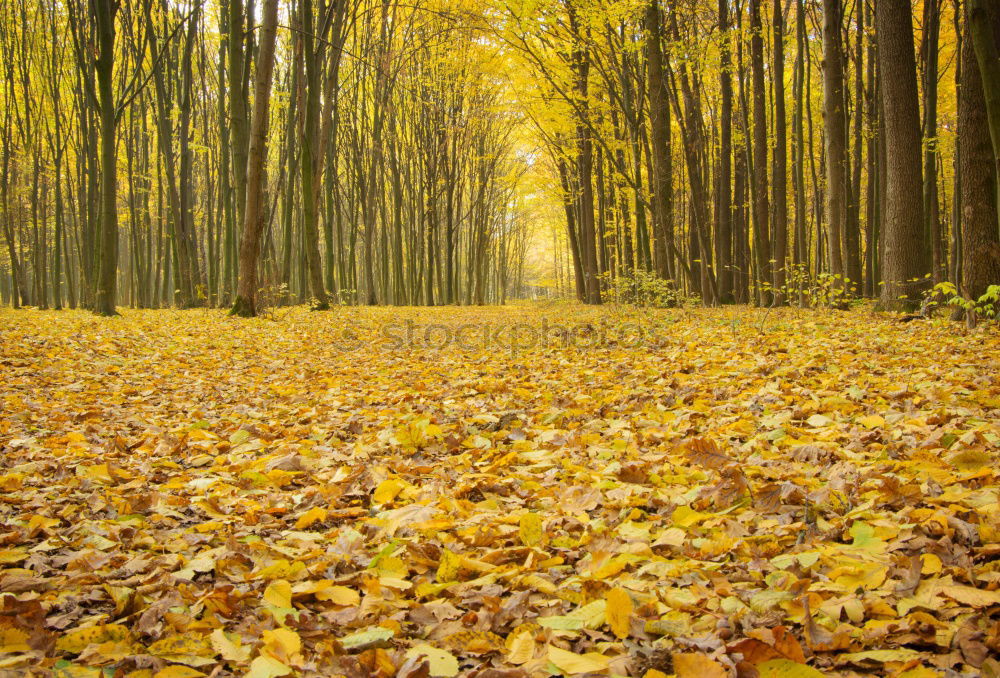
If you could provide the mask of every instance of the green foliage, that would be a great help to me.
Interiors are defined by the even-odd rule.
[[[996,319],[1000,310],[1000,284],[989,285],[985,293],[974,299],[962,295],[954,283],[946,281],[937,284],[925,294],[925,307],[932,309],[940,305],[947,305],[961,308],[967,314],[972,314],[976,317],[982,317],[990,319]]]
[[[763,288],[773,294],[780,293],[790,304],[801,298],[803,305],[813,307],[824,307],[845,308],[859,302],[856,285],[839,274],[821,273],[813,279],[806,266],[801,264],[786,267],[786,283],[778,288],[767,281]]]
[[[686,295],[678,288],[673,280],[659,278],[654,272],[638,269],[628,275],[620,274],[614,277],[608,271],[601,275],[605,301],[612,304],[628,304],[641,307],[665,308],[696,304],[700,302],[696,296]]]

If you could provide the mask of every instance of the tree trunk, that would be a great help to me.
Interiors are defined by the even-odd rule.
[[[773,154],[772,188],[773,192],[772,206],[774,219],[772,256],[773,274],[772,280],[775,292],[775,305],[784,305],[787,301],[786,276],[787,242],[788,238],[787,173],[787,129],[784,78],[784,27],[781,0],[773,0],[773,72],[772,79],[774,90],[774,130],[775,144]]]
[[[753,85],[753,158],[751,195],[757,289],[757,305],[771,306],[771,292],[765,288],[771,283],[771,243],[769,234],[768,173],[768,135],[766,111],[766,87],[764,75],[763,31],[760,12],[760,0],[750,0],[751,38],[751,70]]]
[[[983,90],[996,171],[1000,178],[1000,47],[997,43],[998,37],[995,18],[997,11],[996,3],[985,0],[969,0],[969,31],[975,52]],[[996,203],[1000,206],[1000,180],[996,188],[997,194]]]
[[[254,103],[251,126],[245,185],[247,190],[245,215],[238,258],[239,278],[236,300],[230,314],[246,317],[256,316],[257,270],[261,236],[265,227],[264,200],[264,184],[266,176],[267,138],[276,33],[278,0],[264,0],[258,62],[254,85]]]
[[[917,198],[922,192],[921,133],[910,0],[879,0],[876,4],[876,27],[879,43],[878,51],[886,152],[883,271],[884,284],[881,297],[881,306],[886,309],[914,308],[920,303],[922,291],[927,287],[928,262],[923,247],[923,202]]]
[[[936,284],[946,277],[947,267],[941,245],[939,206],[937,186],[938,173],[937,110],[938,88],[938,64],[940,17],[939,0],[924,0],[924,19],[922,49],[923,113],[924,172],[923,176],[924,250],[931,253],[933,279]]]
[[[998,229],[998,211],[997,192],[998,174],[991,142],[989,122],[981,72],[973,40],[966,37],[962,42],[961,60],[962,82],[959,91],[958,111],[961,148],[959,171],[961,175],[959,198],[962,216],[962,295],[976,301],[991,284],[1000,284],[1000,233]],[[983,12],[980,19],[985,19],[987,34],[1000,35],[1000,13],[994,9]],[[971,4],[967,9],[967,19],[971,28],[972,15]]]
[[[865,0],[856,0],[855,54],[853,122],[853,164],[850,182],[849,199],[842,242],[845,275],[847,280],[847,290],[852,296],[860,292],[863,281],[860,248],[860,210],[861,196],[863,137],[863,84],[864,62],[863,43],[866,21]]]
[[[654,220],[654,264],[657,276],[662,279],[669,279],[669,258],[673,243],[671,192],[672,190],[670,133],[670,105],[667,96],[661,44],[661,29],[659,0],[650,0],[645,13],[645,33],[647,48],[648,95],[654,175],[652,179]]]
[[[313,310],[324,310],[330,308],[323,278],[319,245],[318,210],[319,188],[322,170],[322,156],[320,152],[319,123],[321,102],[322,68],[325,58],[325,39],[329,24],[325,19],[325,2],[320,2],[320,23],[319,34],[314,37],[315,20],[312,0],[300,0],[300,13],[303,30],[301,35],[305,72],[304,86],[305,92],[305,104],[304,119],[301,128],[300,162],[303,208],[303,234],[310,285],[313,298]]]
[[[720,47],[720,80],[721,102],[719,128],[719,145],[718,156],[715,224],[716,232],[716,255],[719,304],[730,304],[734,302],[733,287],[733,241],[731,208],[732,104],[733,91],[732,87],[728,0],[718,0],[718,20],[722,41]]]
[[[823,23],[824,56],[823,63],[824,87],[824,108],[826,164],[826,196],[827,238],[830,273],[838,279],[838,290],[845,282],[845,270],[842,250],[843,232],[846,226],[847,214],[847,127],[844,92],[844,61],[841,35],[842,15],[842,0],[824,0]]]
[[[118,314],[116,309],[118,241],[116,135],[117,123],[117,107],[114,97],[113,86],[114,54],[116,33],[114,23],[118,5],[117,0],[94,0],[92,5],[96,14],[96,20],[99,50],[95,65],[100,110],[101,202],[100,235],[100,252],[94,308],[96,315],[113,316]]]

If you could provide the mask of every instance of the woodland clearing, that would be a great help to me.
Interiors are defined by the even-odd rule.
[[[136,311],[109,320],[81,312],[0,311],[0,483],[2,498],[0,669],[13,675],[104,676],[479,676],[483,678],[582,674],[635,676],[998,675],[1000,646],[1000,512],[996,454],[1000,444],[1000,338],[993,326],[971,331],[944,321],[901,322],[871,312],[729,309],[616,310],[561,303],[500,308],[346,308],[318,314],[294,307],[267,319],[232,319],[219,310]]]

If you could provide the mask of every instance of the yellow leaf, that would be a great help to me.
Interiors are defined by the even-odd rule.
[[[578,654],[549,645],[547,652],[548,660],[563,672],[569,674],[593,673],[606,671],[611,659],[595,652],[583,654]]]
[[[680,527],[690,527],[710,517],[710,514],[700,512],[696,511],[685,505],[681,505],[675,509],[671,517],[674,524]]]
[[[970,586],[958,585],[941,585],[936,587],[939,592],[948,597],[960,603],[976,608],[988,607],[992,605],[1000,605],[1000,591],[989,591]]]
[[[129,638],[129,631],[124,625],[110,624],[79,629],[66,634],[59,639],[56,644],[56,649],[63,652],[80,653],[89,645],[107,642],[117,642]]]
[[[666,674],[658,670],[654,669],[648,669],[642,678],[668,678]]]
[[[0,550],[0,564],[6,565],[13,564],[26,560],[29,556],[29,554],[25,548],[17,548]]]
[[[211,644],[214,650],[225,660],[240,663],[248,661],[251,651],[251,645],[241,645],[239,636],[235,634],[231,636],[223,632],[223,629],[215,629],[210,636]]]
[[[615,636],[620,639],[624,639],[630,635],[630,623],[633,607],[632,599],[626,591],[617,587],[608,591],[606,595],[607,605],[605,611],[607,622]]]
[[[82,666],[75,664],[69,664],[54,669],[52,673],[53,678],[103,678],[104,674],[99,668]]]
[[[3,627],[0,631],[0,653],[22,653],[29,652],[31,649],[28,644],[29,634],[21,630],[10,627]]]
[[[315,595],[316,600],[332,602],[337,605],[348,606],[357,606],[360,602],[360,596],[358,592],[348,587],[344,586],[336,585],[318,591]]]
[[[461,557],[448,549],[445,549],[442,553],[436,575],[436,578],[439,583],[451,582],[456,580],[461,566]]]
[[[274,678],[287,675],[291,673],[292,669],[274,658],[262,655],[257,657],[250,663],[249,671],[245,674],[245,678]]]
[[[677,678],[728,678],[729,673],[721,664],[711,659],[705,653],[696,652],[692,653],[676,653],[672,654],[673,665]]]
[[[208,637],[198,633],[174,634],[155,642],[146,649],[148,654],[191,666],[200,666],[212,663],[215,652]]]
[[[682,546],[686,538],[686,533],[682,529],[675,527],[665,529],[651,546]]]
[[[327,509],[320,507],[315,507],[300,515],[295,524],[295,528],[301,530],[307,528],[317,522],[321,522],[327,518]]]
[[[174,665],[165,668],[157,672],[153,678],[198,678],[206,675],[205,673],[186,666]]]
[[[33,515],[29,521],[28,527],[29,531],[33,531],[37,529],[45,529],[59,525],[61,521],[57,519],[50,518],[39,515]]]
[[[290,583],[286,580],[281,579],[271,582],[266,588],[263,595],[264,601],[274,607],[281,608],[291,608],[292,604],[291,597],[292,593]]]
[[[508,647],[507,662],[518,665],[523,664],[531,660],[534,656],[535,642],[533,635],[528,631],[521,631],[508,638],[506,643]]]
[[[929,553],[921,554],[921,561],[922,565],[921,572],[924,575],[930,575],[940,573],[943,567],[943,564],[941,560],[937,555]]]
[[[885,421],[884,418],[878,415],[871,415],[863,417],[856,420],[856,422],[868,429],[874,429],[885,425]]]
[[[528,513],[521,516],[519,523],[519,534],[522,544],[529,547],[534,547],[541,543],[543,534],[541,518],[537,513]]]
[[[404,656],[408,659],[415,658],[423,658],[429,663],[429,675],[433,677],[444,677],[449,678],[456,675],[459,670],[458,660],[448,651],[434,647],[428,644],[420,644],[409,649]]]
[[[405,487],[406,483],[400,479],[394,477],[381,482],[375,491],[373,497],[373,501],[378,504],[386,504],[392,502],[396,497]]]
[[[277,659],[283,662],[289,662],[295,655],[301,651],[301,639],[297,633],[287,628],[279,628],[272,630],[267,630],[263,631],[262,638],[264,645],[263,650]]]
[[[824,678],[824,674],[812,667],[787,659],[773,659],[757,665],[756,667],[760,678]]]
[[[89,479],[104,484],[113,484],[114,480],[106,463],[96,465],[81,467],[78,470],[78,475],[83,475]]]
[[[611,558],[592,572],[592,576],[597,579],[605,579],[618,574],[628,565],[629,560],[622,553]]]

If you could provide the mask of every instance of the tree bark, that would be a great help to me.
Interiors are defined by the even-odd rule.
[[[114,53],[116,34],[114,23],[119,4],[117,0],[93,0],[92,5],[95,11],[99,51],[95,64],[95,70],[100,108],[101,206],[100,231],[100,250],[94,310],[97,315],[110,316],[119,315],[116,309],[117,293],[118,228],[117,201],[117,156],[116,151],[117,107],[113,90]]]
[[[766,88],[764,74],[763,31],[760,12],[760,0],[750,0],[751,38],[751,68],[753,91],[753,159],[751,195],[757,289],[756,299],[759,306],[771,306],[771,293],[765,287],[771,283],[771,245],[769,233],[768,168],[768,136],[766,110]]]
[[[993,150],[996,173],[1000,178],[1000,47],[997,43],[998,35],[995,29],[997,9],[996,3],[985,0],[969,0],[969,31],[975,52],[984,94],[985,104]],[[1000,180],[996,186],[997,195],[996,202],[1000,206]]]
[[[718,7],[719,28],[722,38],[720,49],[720,84],[721,100],[719,128],[719,144],[717,174],[716,227],[716,255],[719,302],[724,305],[734,303],[733,284],[733,242],[731,204],[732,118],[732,105],[733,91],[732,87],[728,0],[719,0]]]
[[[844,92],[844,59],[841,35],[842,15],[842,0],[824,0],[823,27],[824,56],[823,61],[824,89],[824,121],[826,160],[826,198],[827,238],[830,273],[839,279],[838,289],[843,289],[846,282],[842,246],[843,232],[846,227],[847,213],[847,127]]]
[[[772,189],[773,193],[772,206],[774,220],[772,253],[774,300],[775,305],[783,305],[787,302],[786,291],[786,267],[788,232],[787,179],[787,129],[784,78],[784,23],[782,11],[782,0],[773,0],[773,46],[774,128],[775,144],[773,154]]]
[[[645,13],[645,33],[647,48],[647,60],[648,94],[650,110],[650,121],[654,175],[652,179],[654,218],[654,264],[657,276],[664,280],[670,278],[669,258],[673,243],[671,192],[672,177],[670,137],[670,106],[666,90],[661,42],[661,29],[659,0],[650,0]]]
[[[231,314],[246,317],[256,316],[258,311],[256,302],[257,286],[257,270],[261,237],[265,226],[264,201],[264,184],[266,176],[267,138],[276,33],[278,0],[264,0],[258,62],[254,85],[254,104],[252,116],[245,184],[247,190],[245,216],[240,243],[238,264],[239,276],[237,294]]]
[[[922,192],[921,136],[911,6],[910,0],[879,0],[876,4],[876,27],[879,43],[878,55],[881,78],[881,102],[884,122],[886,154],[883,269],[884,283],[881,296],[881,306],[885,309],[901,309],[914,308],[920,303],[922,291],[927,287],[928,260],[923,248],[923,202],[917,198]]]
[[[967,298],[977,300],[991,284],[1000,284],[1000,232],[998,232],[997,167],[995,163],[982,77],[973,40],[966,37],[962,42],[961,60],[962,80],[959,90],[958,110],[961,147],[959,170],[961,177],[959,198],[962,217],[962,294]],[[1000,12],[993,10],[982,13],[988,31],[1000,37]],[[971,5],[967,10],[966,18],[971,29]]]

